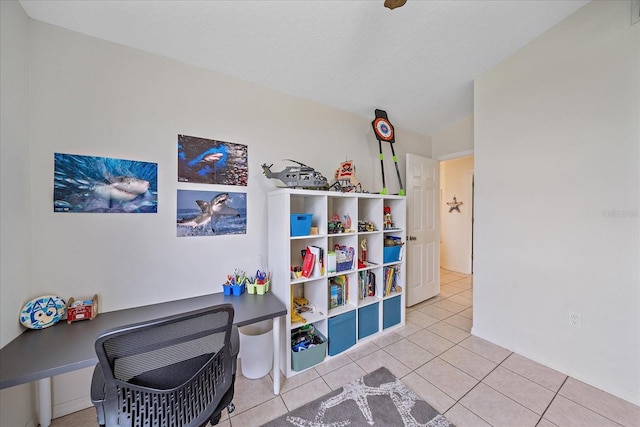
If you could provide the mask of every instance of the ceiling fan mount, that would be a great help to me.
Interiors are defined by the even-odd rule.
[[[391,10],[403,6],[407,1],[408,0],[385,0],[383,5]]]

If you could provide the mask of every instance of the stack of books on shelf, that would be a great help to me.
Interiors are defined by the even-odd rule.
[[[372,271],[361,271],[358,273],[359,287],[359,298],[360,300],[370,297],[375,296],[376,290],[376,285],[375,281],[376,277]]]
[[[339,276],[332,277],[329,281],[329,308],[332,309],[348,304],[348,279],[346,275],[337,275]]]
[[[387,296],[391,294],[391,293],[400,292],[401,288],[398,284],[399,282],[400,268],[396,266],[390,266],[388,267],[384,267],[384,292],[383,296]]]

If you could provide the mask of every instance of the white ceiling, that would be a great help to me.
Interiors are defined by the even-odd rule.
[[[290,94],[331,106],[373,119],[375,108],[385,109],[394,125],[431,136],[473,112],[473,80],[487,70],[586,4],[588,0],[512,0],[432,1],[410,0],[401,8],[390,10],[383,7],[384,0],[184,1],[131,1],[109,0],[78,1],[20,0],[21,4],[31,18],[121,44],[173,58],[183,62],[208,68]]]

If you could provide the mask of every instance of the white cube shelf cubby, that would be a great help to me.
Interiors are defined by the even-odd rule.
[[[312,325],[328,340],[327,353],[324,357],[314,354],[313,363],[320,363],[343,352],[378,337],[383,333],[401,327],[405,321],[405,278],[404,245],[399,248],[399,258],[385,261],[385,241],[398,240],[405,244],[406,200],[404,196],[289,189],[279,189],[268,194],[268,229],[269,267],[272,274],[271,289],[287,306],[289,314],[281,319],[283,335],[280,345],[282,371],[287,378],[297,374],[292,365],[292,357],[296,358],[295,366],[304,366],[304,370],[311,368],[310,363],[300,363],[302,353],[292,356],[291,345],[291,332],[301,326]],[[328,272],[328,253],[341,246],[354,248],[354,264],[344,271]],[[304,265],[301,252],[311,246],[321,249],[321,261],[311,277],[296,277],[291,267]],[[292,215],[296,214],[312,214],[311,227],[318,234],[291,235]],[[291,313],[296,311],[294,301],[295,297],[304,297],[313,311],[300,312],[305,321],[292,321]],[[331,307],[331,283],[343,280],[343,274],[348,280],[348,287],[333,287],[343,292],[339,299],[343,304]],[[335,214],[344,225],[347,215],[351,222],[350,228],[339,234],[330,234],[329,223]],[[386,272],[391,269],[396,272],[398,289],[387,294]],[[360,278],[373,284],[374,295],[360,295]],[[368,265],[359,265],[363,240],[366,240]],[[393,227],[385,228],[384,207],[390,207]],[[358,230],[359,219],[373,224],[374,230]]]

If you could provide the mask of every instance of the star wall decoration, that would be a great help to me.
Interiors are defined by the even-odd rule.
[[[448,203],[446,204],[450,206],[449,210],[449,214],[450,213],[455,210],[459,212],[460,213],[461,212],[459,208],[459,206],[463,204],[462,202],[458,202],[455,196],[454,196],[452,202],[446,202]]]

